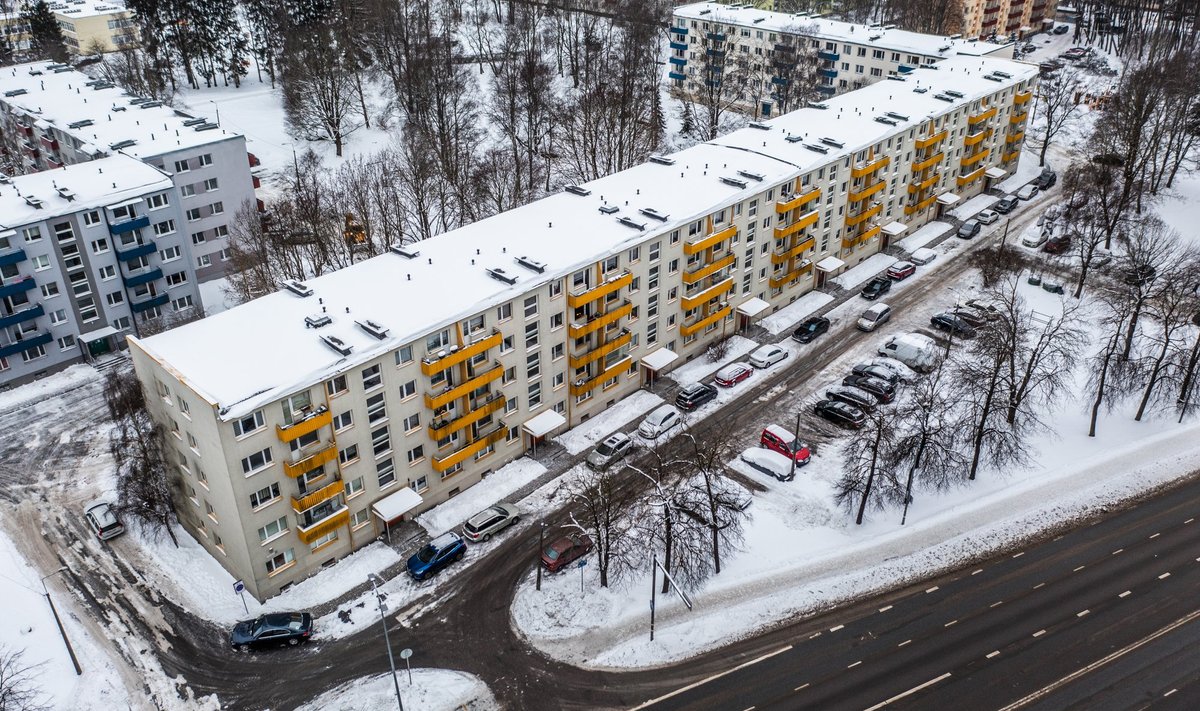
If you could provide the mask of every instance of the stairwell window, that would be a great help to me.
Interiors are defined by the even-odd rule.
[[[269,467],[273,462],[273,455],[270,447],[267,447],[246,457],[241,460],[241,465],[245,476],[251,476]]]
[[[363,388],[368,391],[382,385],[382,374],[380,365],[376,365],[363,369],[362,372]]]

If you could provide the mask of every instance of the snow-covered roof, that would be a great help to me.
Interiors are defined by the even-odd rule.
[[[120,150],[137,158],[145,159],[180,150],[232,139],[241,135],[218,127],[211,117],[196,116],[130,95],[121,88],[97,82],[84,73],[68,68],[51,69],[48,61],[0,68],[0,86],[4,87],[0,101],[33,115],[78,140],[85,148],[107,154]],[[193,123],[196,118],[207,118],[204,123]]]
[[[12,177],[5,183],[0,183],[0,228],[8,229],[91,208],[110,206],[172,187],[172,181],[164,172],[131,157],[118,155],[67,166],[62,168]]]
[[[673,11],[676,17],[713,23],[731,24],[780,33],[795,32],[798,27],[808,28],[820,39],[865,45],[893,51],[945,58],[957,55],[984,56],[1006,49],[1007,45],[920,33],[899,29],[892,25],[884,26],[845,22],[801,13],[796,14],[764,10],[752,7],[731,6],[715,2],[702,2],[678,7]]]
[[[553,410],[548,410],[524,422],[523,427],[531,436],[540,438],[547,435],[557,428],[566,423],[565,417]]]
[[[73,19],[124,13],[129,12],[122,2],[114,0],[57,0],[49,3],[49,9],[61,18]]]
[[[407,247],[412,258],[390,252],[305,282],[312,295],[305,297],[284,289],[207,318],[141,341],[144,350],[166,363],[193,389],[220,407],[223,418],[236,417],[475,314],[481,313],[647,239],[649,235],[666,233],[727,205],[759,195],[768,187],[843,158],[970,101],[1000,90],[1003,85],[981,77],[996,70],[1010,73],[1012,83],[1037,75],[1036,66],[1005,60],[958,57],[940,64],[941,70],[919,69],[909,81],[884,81],[826,101],[827,109],[804,109],[579,186],[581,194],[565,191]],[[786,138],[793,133],[832,138],[844,145],[820,154]],[[933,98],[934,91],[914,93],[915,87],[957,90],[963,97],[950,103]],[[318,329],[307,328],[305,317],[324,314],[333,322]],[[904,113],[892,126],[873,120],[885,110]],[[388,331],[380,339],[359,324],[367,319]],[[333,335],[350,351],[344,356],[321,338]],[[511,284],[488,273],[501,268]]]
[[[396,491],[371,505],[376,515],[389,524],[393,523],[406,513],[421,505],[423,498],[414,490],[406,486]]]

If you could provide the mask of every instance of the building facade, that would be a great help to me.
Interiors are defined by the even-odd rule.
[[[1052,0],[964,0],[964,36],[981,38],[1017,36],[1022,37],[1047,30],[1054,22],[1057,3]]]
[[[52,170],[117,154],[132,156],[167,173],[178,190],[184,219],[178,225],[191,244],[192,264],[201,282],[221,277],[226,273],[228,227],[238,209],[246,202],[255,202],[256,179],[250,175],[250,162],[243,135],[227,131],[207,118],[165,106],[149,99],[130,96],[121,89],[65,66],[42,62],[2,68],[0,78],[0,159],[16,174]]]
[[[62,31],[64,40],[71,52],[77,55],[90,53],[94,49],[105,52],[135,47],[139,44],[139,34],[133,14],[120,3],[109,0],[60,0],[51,4],[51,8]]]
[[[442,502],[523,454],[537,436],[577,425],[637,390],[654,374],[703,354],[709,345],[822,285],[824,280],[884,249],[892,239],[937,217],[942,207],[979,193],[1016,166],[1037,68],[1005,60],[958,57],[773,119],[458,229],[271,294],[217,315],[146,339],[130,338],[131,353],[154,416],[170,434],[168,451],[182,481],[179,509],[188,530],[261,600],[278,592],[379,536],[398,497],[413,514]]]
[[[92,360],[123,346],[123,333],[140,333],[140,326],[165,315],[188,316],[200,305],[195,271],[188,256],[184,215],[177,191],[167,174],[130,157],[112,156],[60,169],[0,180],[0,388],[21,384],[78,362]]]

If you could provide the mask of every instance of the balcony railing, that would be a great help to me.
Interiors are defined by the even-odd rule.
[[[882,156],[851,169],[851,177],[855,179],[861,178],[887,166],[890,162],[890,157],[886,156]]]
[[[283,470],[287,476],[294,479],[337,459],[337,447],[333,444],[328,444],[315,452],[301,459],[294,461],[283,461]]]
[[[713,313],[689,325],[685,323],[680,326],[680,334],[686,337],[698,332],[707,327],[718,322],[727,316],[732,312],[732,305],[728,304]]]
[[[500,410],[506,405],[506,396],[501,393],[493,393],[482,402],[477,404],[475,408],[452,420],[431,422],[429,427],[430,433],[435,439],[440,440],[475,423]]]
[[[716,245],[725,240],[733,237],[737,234],[737,230],[736,226],[731,225],[727,227],[709,235],[685,243],[683,248],[684,254],[690,256]]]
[[[990,153],[990,149],[986,148],[972,155],[966,157],[962,159],[961,164],[962,167],[968,167],[977,163],[987,157]]]
[[[940,152],[926,159],[912,164],[912,172],[916,173],[921,172],[937,164],[942,161],[945,154]]]
[[[938,196],[936,195],[932,195],[924,199],[913,205],[904,205],[904,211],[906,215],[911,215],[921,211],[927,208],[935,202]]]
[[[589,350],[585,349],[577,353],[572,353],[569,358],[570,368],[581,368],[631,343],[633,335],[626,329],[622,329],[618,336]]]
[[[961,187],[974,181],[981,177],[986,171],[986,166],[982,166],[977,169],[969,173],[956,178],[957,185]]]
[[[683,296],[681,300],[681,305],[684,310],[689,310],[710,301],[711,299],[728,291],[733,287],[733,282],[732,278],[727,278],[690,296]]]
[[[147,242],[125,249],[117,248],[116,253],[119,260],[124,261],[130,261],[139,257],[152,254],[157,250],[156,245],[152,242]]]
[[[135,313],[139,313],[150,309],[156,307],[164,305],[169,301],[170,298],[168,293],[163,293],[151,297],[145,300],[137,302],[132,302],[130,306],[131,310]]]
[[[0,317],[0,329],[28,321],[44,315],[44,308],[42,304],[37,304],[33,306],[16,312],[6,316]]]
[[[801,216],[795,221],[787,226],[777,227],[774,230],[774,239],[781,239],[789,237],[815,224],[819,221],[820,215],[818,209]]]
[[[941,175],[940,173],[936,173],[931,176],[917,183],[911,183],[908,187],[908,192],[911,194],[921,192],[935,185],[940,181]]]
[[[595,301],[631,284],[633,278],[631,273],[627,271],[608,279],[597,286],[580,289],[568,294],[568,305],[573,308],[578,308]]]
[[[777,277],[771,277],[768,282],[771,289],[780,288],[787,283],[792,282],[804,275],[812,271],[813,265],[811,261],[805,260],[793,270]]]
[[[502,377],[505,369],[499,363],[495,363],[493,367],[465,381],[457,386],[448,388],[436,395],[425,394],[425,401],[428,409],[435,410],[457,399],[464,397],[479,388]]]
[[[886,181],[880,180],[857,191],[851,190],[848,197],[850,203],[859,202],[868,198],[882,190],[887,185]]]
[[[161,268],[155,267],[140,273],[123,277],[123,280],[126,287],[131,288],[141,285],[163,278],[163,273]]]
[[[604,369],[594,377],[585,380],[581,379],[572,382],[569,389],[571,395],[576,396],[593,390],[597,387],[627,371],[632,360],[631,356],[626,356],[609,367]]]
[[[882,204],[876,204],[866,210],[859,213],[848,216],[845,221],[846,226],[852,227],[861,223],[879,214],[882,210]]]
[[[915,149],[922,150],[932,146],[940,142],[946,138],[948,134],[948,130],[944,129],[926,137],[917,139],[915,142]]]
[[[329,516],[309,527],[297,526],[297,535],[305,544],[309,544],[348,523],[350,516],[349,509],[344,506]]]
[[[321,503],[334,498],[345,491],[345,486],[344,482],[340,480],[336,480],[302,497],[292,497],[292,507],[295,512],[301,513],[316,506]]]
[[[813,247],[815,243],[815,237],[810,237],[781,253],[771,252],[771,261],[773,265],[781,264],[790,260],[800,255],[806,250]]]
[[[501,422],[498,429],[480,437],[458,450],[444,457],[433,457],[432,462],[433,469],[439,473],[447,471],[490,446],[502,441],[506,438],[507,430]]]
[[[112,235],[117,235],[144,228],[149,226],[149,220],[148,216],[141,216],[110,224],[109,230]]]
[[[736,255],[729,254],[724,257],[712,263],[692,271],[683,273],[682,279],[685,284],[694,284],[711,275],[736,263]]]
[[[815,188],[810,191],[792,196],[785,199],[780,199],[776,204],[776,213],[784,213],[804,205],[820,196],[821,192],[819,188]]]
[[[835,62],[840,61],[840,54],[836,52],[828,50],[819,50],[817,54],[819,59],[824,61]]]
[[[881,232],[881,226],[875,226],[856,236],[844,239],[843,240],[843,248],[850,248],[858,244],[864,243]]]
[[[997,114],[997,107],[994,106],[977,114],[968,117],[968,124],[973,126],[973,125],[984,121],[993,117]]]
[[[8,357],[36,347],[46,345],[52,342],[54,338],[49,332],[33,335],[0,348],[0,357]]]
[[[503,340],[502,334],[498,330],[494,330],[492,334],[460,348],[430,354],[421,360],[421,372],[428,376],[432,376],[442,372],[453,366],[464,362],[492,348],[500,346]]]
[[[1022,131],[1010,135],[1006,137],[1006,143],[1009,144],[1018,143],[1022,141],[1025,135],[1026,134]]]
[[[983,131],[973,134],[968,135],[964,140],[964,145],[970,147],[978,144],[991,136],[994,132],[990,128]]]
[[[1007,163],[1019,157],[1020,153],[1020,148],[1006,153],[1002,157],[1002,162]]]
[[[18,263],[27,259],[26,252],[20,248],[15,249],[0,255],[0,266],[6,266]]]
[[[1031,99],[1032,95],[1032,91],[1026,91],[1014,94],[1014,105],[1020,106],[1025,104]]]
[[[1016,114],[1010,117],[1009,121],[1010,125],[1013,125],[1021,123],[1025,121],[1028,115],[1028,112],[1021,112],[1023,113]]]
[[[36,284],[31,276],[24,276],[19,279],[0,285],[0,298],[12,296],[26,292],[36,287]]]
[[[332,423],[332,412],[322,405],[301,419],[295,421],[290,425],[276,425],[278,439],[283,442],[290,442],[300,437],[314,432]]]
[[[630,315],[633,307],[627,299],[617,308],[597,316],[584,324],[572,323],[569,328],[569,334],[572,339],[580,338],[594,332]]]

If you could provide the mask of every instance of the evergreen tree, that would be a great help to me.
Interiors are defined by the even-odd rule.
[[[49,6],[45,0],[37,0],[37,2],[26,6],[21,18],[30,26],[30,54],[33,58],[43,60],[51,60],[55,62],[67,62],[69,56],[60,26]]]

